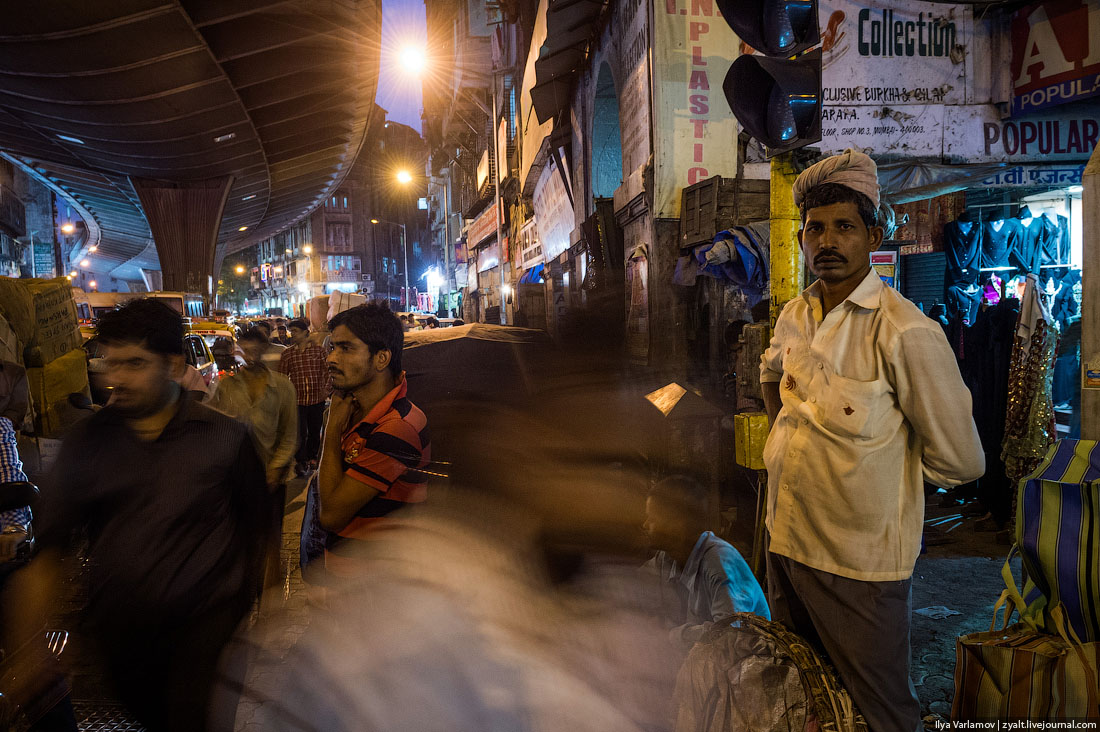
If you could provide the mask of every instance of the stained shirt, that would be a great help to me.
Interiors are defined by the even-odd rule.
[[[944,487],[972,481],[985,473],[984,455],[972,415],[971,399],[941,327],[871,271],[847,298],[824,316],[819,281],[784,306],[761,364],[761,382],[780,382],[782,407],[768,437],[763,458],[769,475],[767,525],[771,535],[770,550],[816,569],[859,580],[892,582],[910,577],[918,554],[924,514],[923,481]]]
[[[289,377],[295,389],[298,406],[307,406],[324,402],[332,391],[331,378],[328,372],[326,352],[319,344],[308,342],[304,346],[292,345],[282,352],[279,370]]]
[[[267,469],[288,469],[297,448],[298,430],[297,412],[293,386],[285,375],[264,368],[265,384],[259,398],[253,402],[244,373],[228,376],[219,381],[208,403],[212,407],[250,426],[257,453]]]
[[[770,611],[762,589],[741,554],[730,544],[708,531],[701,534],[682,569],[665,551],[658,552],[653,562],[662,580],[682,585],[687,597],[687,625],[699,625],[718,620],[733,613],[750,612],[770,620]]]

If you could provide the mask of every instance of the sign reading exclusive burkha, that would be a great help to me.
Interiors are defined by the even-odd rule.
[[[721,15],[712,0],[656,0],[653,57],[654,80],[655,218],[679,218],[682,189],[714,175],[733,177],[737,169],[737,124],[722,93],[722,83],[731,64],[738,55],[738,39]]]

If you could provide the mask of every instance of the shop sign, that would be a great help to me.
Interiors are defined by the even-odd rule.
[[[995,175],[982,181],[982,185],[992,187],[1026,187],[1047,186],[1062,187],[1082,184],[1085,163],[1080,165],[1056,166],[1017,166],[1000,171]]]
[[[903,245],[899,247],[899,254],[902,256],[906,256],[918,254],[930,253],[935,250],[934,245],[931,241],[925,242]]]
[[[1100,389],[1100,354],[1094,354],[1092,358],[1083,359],[1082,364],[1082,388],[1087,389]]]
[[[1023,8],[1013,15],[1011,29],[1012,50],[1011,69],[1013,87],[1012,114],[1018,115],[1077,100],[1100,95],[1100,0],[1050,0]]]
[[[500,244],[494,240],[491,244],[478,252],[477,265],[477,272],[480,273],[490,270],[499,266],[501,262],[501,251]]]
[[[738,40],[711,0],[667,0],[657,3],[654,12],[653,56],[654,132],[655,168],[654,175],[655,217],[679,218],[682,188],[716,175],[733,176],[736,172],[738,126],[722,90],[723,79],[738,54]]]
[[[467,234],[467,241],[470,251],[474,250],[490,237],[495,237],[497,230],[497,214],[498,208],[496,203],[490,206],[470,224]]]
[[[490,169],[490,155],[487,148],[483,153],[478,165],[476,172],[476,178],[477,190],[480,192],[484,190],[489,181]]]
[[[890,287],[897,287],[897,270],[898,252],[894,251],[880,251],[876,252],[872,252],[870,256],[872,266],[885,284]]]
[[[970,6],[908,0],[823,0],[819,15],[822,22],[823,104],[842,108],[863,105],[965,104],[973,70],[973,14]]]
[[[534,189],[533,205],[538,238],[542,244],[544,257],[548,261],[553,259],[566,250],[570,244],[570,234],[575,227],[574,214],[567,192],[555,165],[551,159],[545,166]]]
[[[544,259],[542,246],[537,234],[537,229],[533,219],[522,227],[517,240],[517,250],[519,254],[519,260],[520,268],[525,271],[543,263]]]
[[[507,154],[508,130],[509,124],[507,119],[503,118],[499,121],[496,140],[496,150],[505,161],[504,164],[497,165],[496,180],[498,184],[504,180],[507,176],[508,171]]]
[[[1023,162],[1086,161],[1095,148],[1100,137],[1100,103],[1085,103],[1043,112],[1019,119],[1001,119],[994,105],[947,107],[944,123],[943,156],[949,159],[965,162]]]
[[[891,154],[897,155],[941,157],[943,150],[945,107],[940,105],[881,106],[828,106],[823,109],[821,150],[825,153],[839,153],[850,147],[870,151],[878,155]]]

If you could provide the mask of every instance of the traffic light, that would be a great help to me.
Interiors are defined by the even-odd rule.
[[[749,134],[766,146],[768,157],[820,141],[822,101],[821,85],[822,65],[820,49],[804,53],[821,41],[817,15],[817,0],[717,0],[718,7],[729,25],[743,41],[764,55],[742,55],[734,61],[723,82],[723,90],[732,112]]]

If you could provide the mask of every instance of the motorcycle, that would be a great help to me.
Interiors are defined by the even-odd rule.
[[[46,714],[57,715],[54,711],[70,694],[68,680],[57,670],[57,664],[68,643],[68,631],[43,628],[43,634],[30,639],[15,649],[0,648],[0,732],[15,728],[16,723],[33,724],[40,721]],[[0,588],[11,573],[28,564],[33,556],[35,544],[33,527],[15,525],[4,532],[23,535],[10,559],[0,563]],[[39,493],[37,486],[27,481],[0,483],[0,512],[35,506]],[[62,715],[61,725],[49,724],[50,729],[68,729],[72,705]],[[75,730],[75,719],[71,719],[71,729]]]

